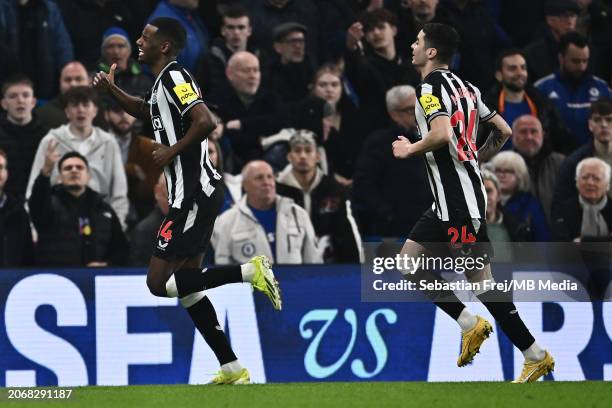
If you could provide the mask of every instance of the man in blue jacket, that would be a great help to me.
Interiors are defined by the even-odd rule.
[[[73,45],[67,31],[61,13],[54,1],[48,0],[40,0],[36,1],[26,0],[17,1],[9,0],[0,0],[0,43],[8,47],[9,59],[15,58],[21,71],[35,82],[35,93],[41,99],[49,99],[57,94],[57,79],[63,66],[68,62],[74,59]]]
[[[590,56],[589,46],[586,38],[577,32],[571,32],[561,37],[559,44],[559,52],[560,70],[537,81],[534,85],[555,104],[566,124],[573,136],[574,148],[588,143],[591,139],[588,127],[589,110],[592,102],[602,97],[610,97],[612,93],[605,81],[589,73],[588,68]]]
[[[201,57],[208,49],[209,35],[208,31],[201,18],[194,12],[199,7],[199,0],[161,0],[148,19],[149,22],[159,17],[168,17],[178,20],[182,25],[186,32],[187,37],[184,49],[178,56],[178,60],[185,68],[191,72],[195,72],[198,67],[198,62]]]

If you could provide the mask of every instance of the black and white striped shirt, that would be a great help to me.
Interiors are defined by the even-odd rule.
[[[486,194],[478,166],[476,142],[476,137],[479,121],[487,121],[497,114],[483,103],[480,92],[476,87],[446,69],[436,69],[429,74],[417,88],[416,120],[421,137],[426,137],[430,130],[431,121],[438,116],[444,115],[449,117],[453,131],[453,137],[449,144],[424,155],[430,184],[435,200],[433,209],[442,221],[486,218]]]
[[[173,145],[183,138],[189,129],[191,122],[188,112],[192,107],[203,102],[200,89],[189,72],[176,62],[172,61],[165,66],[159,74],[154,83],[149,101],[151,119],[156,141],[167,146]],[[174,208],[189,208],[198,191],[202,191],[206,196],[210,197],[221,177],[212,165],[208,156],[208,141],[206,138],[201,144],[195,143],[184,150],[163,168],[168,188],[168,197],[170,206]]]

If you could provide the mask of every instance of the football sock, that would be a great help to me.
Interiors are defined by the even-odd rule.
[[[240,266],[241,270],[242,280],[244,282],[252,282],[254,276],[256,271],[256,269],[255,265],[249,262]]]
[[[477,321],[477,320],[476,316],[469,312],[469,311],[466,306],[462,311],[459,316],[456,320],[459,325],[463,331],[467,331],[471,329],[476,325]]]
[[[215,310],[208,297],[203,296],[203,298],[186,309],[199,332],[201,333],[204,339],[216,356],[220,364],[223,365],[232,362],[237,362],[237,358],[232,349],[218,321]]]
[[[226,373],[235,373],[239,372],[243,368],[241,364],[240,364],[238,360],[236,360],[231,362],[221,365],[221,370],[225,372]]]
[[[526,360],[534,361],[538,361],[542,360],[545,356],[545,351],[539,347],[539,346],[535,341],[530,347],[523,351],[522,352]]]
[[[461,314],[466,308],[464,304],[457,298],[453,291],[447,290],[423,290],[423,293],[438,307],[455,320],[457,320]],[[414,273],[403,274],[405,278],[417,282],[424,279],[428,284],[438,282],[447,282],[444,278],[438,277],[429,271],[419,269]]]
[[[510,294],[497,290],[491,290],[476,296],[485,306],[491,314],[500,325],[504,332],[510,340],[519,350],[524,351],[534,344],[535,340],[520,317],[515,305],[510,300]]]
[[[179,297],[183,297],[195,292],[213,288],[230,283],[234,283],[243,282],[240,266],[232,265],[234,266],[215,267],[202,270],[193,268],[180,269],[174,273],[174,283],[169,283],[171,279],[166,283],[166,289],[169,296],[171,292],[167,289],[173,290],[174,284]]]

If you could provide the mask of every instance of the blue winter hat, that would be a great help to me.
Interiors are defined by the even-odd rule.
[[[116,37],[123,39],[126,43],[130,53],[131,53],[131,43],[128,34],[125,30],[121,28],[116,26],[109,27],[104,33],[103,32],[101,47],[103,51],[106,44],[111,38]]]

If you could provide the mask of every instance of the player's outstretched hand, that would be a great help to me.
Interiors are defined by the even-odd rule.
[[[108,74],[102,71],[99,72],[94,75],[92,83],[95,88],[101,89],[107,91],[114,85],[114,77],[117,64],[115,63],[111,65],[110,70]]]
[[[398,136],[397,140],[393,142],[392,147],[394,156],[397,158],[406,158],[410,156],[411,152],[411,147],[412,143],[404,136]]]
[[[169,147],[155,142],[154,146],[154,150],[152,151],[152,155],[154,163],[159,166],[162,167],[166,165],[173,159],[174,155],[173,150]]]

